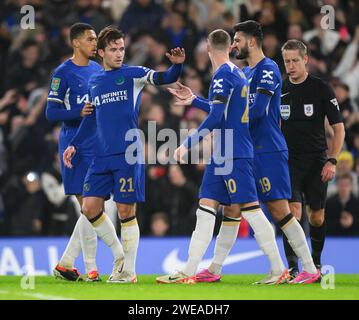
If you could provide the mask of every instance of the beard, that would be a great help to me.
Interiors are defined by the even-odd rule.
[[[249,55],[248,43],[247,45],[246,43],[246,47],[245,45],[241,50],[240,52],[239,50],[236,56],[236,59],[240,60],[247,59]]]

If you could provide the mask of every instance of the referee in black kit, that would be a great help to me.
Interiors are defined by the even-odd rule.
[[[303,194],[306,203],[309,207],[308,215],[309,219],[313,261],[317,268],[321,269],[321,255],[324,245],[326,231],[324,213],[328,181],[334,178],[336,170],[336,159],[342,148],[345,132],[339,107],[333,91],[324,81],[308,73],[306,69],[308,58],[305,44],[297,40],[289,40],[282,46],[282,53],[288,78],[283,82],[280,109],[282,121],[282,128],[289,150],[289,167],[291,180],[292,196],[290,207],[292,214],[299,220],[301,219]],[[295,276],[298,271],[298,260],[284,234],[283,238],[285,251],[291,276]],[[328,148],[325,131],[325,117],[333,129],[334,135]]]

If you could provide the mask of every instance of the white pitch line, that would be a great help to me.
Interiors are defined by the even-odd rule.
[[[68,298],[59,296],[55,296],[49,295],[38,293],[18,293],[24,296],[33,297],[45,300],[76,300],[72,298]]]
[[[76,300],[72,298],[67,298],[65,297],[48,295],[40,293],[33,293],[13,292],[2,290],[0,290],[0,294],[4,295],[9,294],[11,293],[19,296],[23,296],[27,297],[36,298],[44,300]]]

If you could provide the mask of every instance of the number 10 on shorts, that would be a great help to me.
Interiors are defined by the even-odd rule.
[[[225,179],[225,181],[227,188],[228,189],[230,193],[236,193],[237,188],[235,180],[232,178],[227,181]]]

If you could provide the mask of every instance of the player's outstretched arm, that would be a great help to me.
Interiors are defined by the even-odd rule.
[[[212,102],[214,103],[209,114],[199,127],[189,136],[186,139],[175,151],[173,156],[176,161],[182,163],[182,159],[184,155],[190,149],[197,144],[202,140],[218,125],[222,118],[225,110],[226,104],[223,100],[220,101],[216,100]]]
[[[183,144],[187,149],[189,149],[194,146],[202,140],[206,136],[202,133],[210,133],[214,129],[215,129],[220,122],[223,116],[225,110],[227,98],[223,97],[217,97],[221,100],[214,100],[212,103],[212,107],[209,114],[206,118],[197,129],[194,133],[187,137]]]
[[[207,99],[196,96],[189,87],[185,86],[178,81],[177,80],[176,84],[178,87],[177,89],[171,88],[167,88],[170,93],[177,98],[175,105],[184,106],[188,106],[192,105],[199,109],[200,109],[208,113],[210,112],[210,104],[208,100]]]
[[[170,53],[165,53],[166,57],[170,60],[172,64],[183,64],[185,60],[185,50],[182,48],[176,47],[178,48],[172,49],[171,49]]]
[[[171,61],[172,65],[169,69],[163,72],[154,72],[153,77],[153,83],[156,85],[163,85],[172,83],[178,80],[182,72],[183,67],[183,63],[185,60],[185,50],[182,48],[176,48],[171,50],[171,53],[166,53],[167,58]]]

